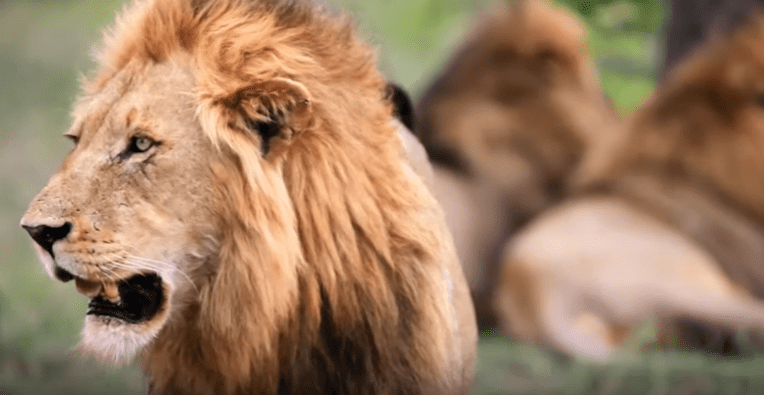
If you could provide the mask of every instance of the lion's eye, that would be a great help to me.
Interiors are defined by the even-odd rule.
[[[131,140],[130,147],[129,145],[128,151],[136,153],[141,153],[146,151],[154,145],[154,141],[147,137],[143,136],[134,136]]]

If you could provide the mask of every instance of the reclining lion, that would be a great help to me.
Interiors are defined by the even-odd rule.
[[[648,103],[635,114],[626,133],[610,145],[594,151],[581,168],[581,195],[548,212],[532,222],[506,247],[496,304],[501,313],[504,328],[514,336],[568,352],[605,359],[621,346],[624,336],[647,319],[655,318],[664,330],[685,319],[721,328],[747,327],[764,332],[764,142],[764,20],[760,15],[730,34],[711,41],[680,65],[659,87]]]
[[[585,27],[570,12],[542,0],[529,0],[517,2],[508,1],[475,30],[417,105],[418,124],[416,131],[435,165],[435,194],[443,206],[475,301],[479,324],[483,328],[492,326],[495,320],[491,299],[500,252],[508,237],[528,219],[565,196],[568,178],[589,146],[611,132],[619,123],[613,107],[600,88],[596,68],[587,53]]]
[[[120,363],[139,353],[145,362],[151,394],[466,394],[475,368],[476,329],[471,300],[440,208],[411,164],[371,48],[361,42],[351,26],[306,2],[286,0],[137,0],[119,20],[101,55],[99,71],[74,112],[74,123],[67,134],[75,147],[22,218],[48,274],[63,281],[74,280],[77,290],[91,298],[82,335],[83,350],[102,359]]]

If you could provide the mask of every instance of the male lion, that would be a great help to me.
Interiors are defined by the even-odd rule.
[[[508,1],[474,32],[425,95],[417,107],[419,122],[417,132],[435,165],[435,194],[443,206],[475,301],[480,327],[491,327],[495,322],[491,298],[500,251],[508,236],[524,222],[565,195],[565,183],[587,148],[619,124],[614,109],[600,88],[596,68],[587,53],[585,28],[571,13],[544,0],[528,0],[519,2]]]
[[[310,3],[288,0],[139,0],[121,17],[101,56],[100,69],[74,113],[75,122],[68,133],[75,147],[20,221],[34,239],[39,256],[49,274],[65,282],[74,278],[78,291],[91,298],[80,345],[87,353],[118,363],[139,352],[145,361],[151,393],[162,394],[454,394],[467,392],[475,364],[476,328],[468,291],[439,206],[408,161],[372,50],[361,42],[347,21],[334,19]]]
[[[764,19],[760,16],[731,34],[715,39],[681,64],[658,88],[651,100],[634,115],[627,132],[610,146],[594,151],[580,170],[584,194],[541,216],[518,235],[505,251],[501,287],[496,299],[507,331],[519,337],[566,351],[604,359],[620,346],[624,335],[648,318],[656,318],[661,328],[671,328],[680,319],[689,319],[707,325],[730,329],[742,326],[764,332],[764,198]]]

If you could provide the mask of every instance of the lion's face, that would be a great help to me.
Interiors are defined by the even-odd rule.
[[[216,224],[211,211],[213,195],[210,186],[215,170],[208,159],[218,154],[199,126],[194,112],[193,79],[192,75],[176,66],[164,65],[128,67],[110,81],[105,88],[84,100],[76,112],[73,126],[67,134],[76,144],[58,171],[31,204],[21,223],[36,240],[35,246],[48,274],[64,281],[75,280],[78,291],[90,298],[82,346],[115,361],[128,356],[152,339],[183,302],[183,295],[196,286],[191,282],[214,245]]]

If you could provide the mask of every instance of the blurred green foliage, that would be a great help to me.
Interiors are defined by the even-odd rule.
[[[408,88],[416,99],[423,92],[471,28],[493,9],[497,1],[483,0],[384,0],[372,1],[350,0],[328,0],[334,8],[350,11],[358,21],[364,34],[380,48],[380,67],[389,78]],[[661,32],[664,16],[662,2],[654,0],[635,2],[623,0],[604,2],[590,2],[579,0],[559,0],[564,6],[577,11],[590,28],[590,52],[599,65],[604,88],[624,114],[631,112],[648,97],[653,88],[657,69],[662,62],[663,41]]]
[[[660,30],[663,25],[663,14],[662,3],[651,0],[634,0],[628,1],[624,0],[606,1],[566,0],[561,0],[558,2],[575,11],[590,24],[599,24],[604,27],[630,32],[655,33]]]
[[[116,0],[87,1],[63,0],[36,1],[0,0],[0,394],[120,394],[143,393],[147,390],[138,366],[130,366],[115,370],[78,355],[74,350],[88,300],[74,292],[73,286],[48,279],[33,254],[29,241],[17,224],[28,203],[43,186],[71,147],[61,136],[71,122],[68,113],[78,93],[78,78],[95,67],[88,55],[91,45],[99,39],[99,31],[110,23],[121,2]],[[629,355],[605,365],[563,360],[552,354],[509,343],[501,336],[487,334],[481,341],[475,394],[701,394],[764,393],[764,362],[758,358],[730,361],[689,353],[654,352],[643,355]],[[331,7],[352,13],[364,35],[380,49],[380,67],[389,78],[408,88],[416,99],[424,90],[476,21],[489,12],[493,3],[489,0],[329,0]],[[663,39],[660,31],[664,18],[662,3],[654,0],[610,1],[559,0],[578,13],[591,29],[590,49],[600,68],[603,86],[622,113],[628,114],[646,100],[655,84],[657,66],[662,62]]]

